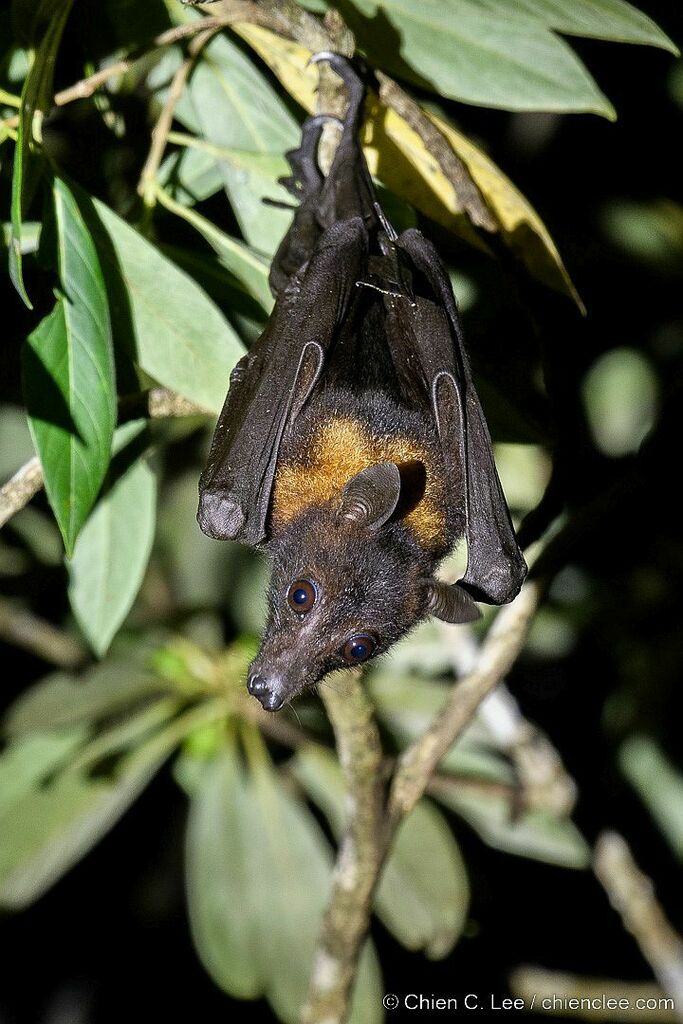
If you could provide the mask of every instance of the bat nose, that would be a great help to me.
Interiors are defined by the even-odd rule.
[[[247,687],[249,693],[257,698],[265,710],[274,712],[280,709],[284,702],[282,697],[272,689],[266,679],[259,675],[254,675],[249,677]]]

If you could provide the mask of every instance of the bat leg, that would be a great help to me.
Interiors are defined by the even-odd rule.
[[[318,164],[317,155],[322,129],[326,123],[335,123],[343,128],[343,123],[333,115],[321,114],[307,118],[302,127],[301,141],[298,148],[288,151],[285,155],[290,165],[292,175],[277,179],[292,195],[301,200],[305,199],[313,193],[319,192],[324,180]]]
[[[373,184],[360,143],[359,134],[361,128],[365,94],[365,84],[353,63],[346,57],[330,51],[323,51],[312,56],[311,63],[326,62],[341,78],[348,92],[349,101],[343,124],[343,132],[328,175],[322,187],[318,204],[318,219],[326,228],[337,221],[360,215],[369,229],[381,227]]]
[[[310,59],[309,63],[314,64],[325,62],[341,77],[347,89],[349,96],[349,104],[344,122],[345,126],[349,126],[356,133],[361,126],[362,110],[365,94],[365,86],[362,79],[351,60],[344,55],[331,51],[321,51],[314,54]]]

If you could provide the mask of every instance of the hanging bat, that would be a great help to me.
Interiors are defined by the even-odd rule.
[[[478,618],[477,600],[500,605],[517,595],[526,573],[494,463],[490,437],[471,376],[450,281],[433,245],[415,228],[397,235],[380,207],[358,138],[365,87],[351,62],[336,54],[324,53],[312,59],[328,61],[346,84],[350,99],[340,142],[327,177],[321,175],[316,154],[325,117],[310,117],[303,126],[300,148],[287,154],[293,174],[282,182],[300,201],[292,223],[274,258],[269,279],[277,303],[262,336],[235,367],[200,484],[199,523],[205,534],[266,549],[273,562],[268,618],[258,655],[250,667],[247,690],[272,712],[337,668],[357,665],[385,652],[417,622],[430,614],[454,624]],[[459,582],[450,586],[434,578],[440,561],[464,536],[468,550],[467,572]]]

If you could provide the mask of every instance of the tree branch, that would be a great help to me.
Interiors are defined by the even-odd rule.
[[[478,653],[473,670],[453,687],[449,700],[429,728],[398,758],[389,792],[388,807],[382,811],[381,747],[370,704],[356,676],[349,694],[323,688],[321,692],[334,727],[340,759],[345,773],[350,810],[349,826],[338,852],[333,884],[313,969],[307,1003],[302,1014],[302,1024],[342,1024],[347,1019],[353,974],[368,926],[372,896],[399,825],[426,790],[442,757],[463,731],[481,703],[508,672],[522,648],[542,591],[540,583],[529,580],[513,603],[500,611]]]
[[[679,1020],[675,1012],[661,1003],[664,993],[658,985],[621,979],[588,977],[548,970],[539,967],[523,965],[512,971],[509,978],[512,993],[524,999],[526,1012],[533,1012],[550,1016],[572,1017],[585,1020],[634,1022],[635,1018],[634,1009],[637,1000],[641,1000],[637,1015],[638,1024],[666,1024]],[[559,1001],[577,1000],[573,1007],[582,1005],[580,1001],[591,1000],[592,1008],[565,1008]],[[612,1000],[612,1006],[604,1005],[606,1000]],[[624,999],[629,1008],[623,1008]]]
[[[315,956],[307,1001],[302,1014],[302,1024],[344,1020],[356,971],[358,957],[368,928],[372,897],[379,873],[383,845],[382,748],[371,704],[362,685],[362,672],[355,671],[332,677],[332,685],[321,685],[320,693],[334,729],[338,753],[346,781],[348,816],[347,829],[341,841],[333,875],[331,892]]]
[[[405,750],[399,759],[390,789],[388,809],[388,818],[392,831],[424,793],[427,784],[440,761],[470,721],[482,701],[506,675],[520,652],[539,602],[541,587],[537,581],[530,580],[525,584],[517,598],[498,613],[488,634],[478,653],[474,670],[454,685],[447,704],[429,728]]]
[[[88,660],[88,652],[78,640],[63,632],[47,621],[35,615],[17,603],[0,597],[0,639],[26,650],[47,662],[65,669],[75,669]]]
[[[4,526],[9,519],[20,510],[39,492],[43,485],[43,475],[40,461],[36,455],[22,466],[12,478],[0,488],[0,527]]]
[[[191,4],[201,9],[204,5],[222,10],[219,16],[208,15],[199,21],[172,27],[119,60],[55,94],[54,103],[60,106],[91,96],[110,79],[128,72],[136,63],[150,52],[205,33],[212,34],[241,21],[260,25],[294,40],[313,52],[329,48],[352,56],[355,40],[337,11],[330,10],[323,21],[303,9],[293,0],[208,0],[207,5]],[[497,225],[466,165],[451,147],[448,141],[415,101],[392,78],[378,71],[380,100],[406,120],[436,159],[444,174],[451,182],[460,203],[473,224],[489,232],[496,232]],[[171,88],[167,102],[153,133],[153,143],[140,179],[138,190],[153,206],[154,200],[150,184],[160,165],[173,117],[173,112],[191,69],[191,59],[188,67],[184,61]],[[344,89],[330,68],[321,66],[321,96],[327,113],[342,113]],[[328,154],[334,147],[335,129],[333,124],[324,127],[320,157],[323,168],[329,164]],[[11,128],[18,121],[16,115],[5,123]]]
[[[606,831],[599,836],[595,846],[593,863],[595,874],[605,890],[613,907],[619,914],[626,930],[633,935],[660,985],[673,1000],[678,1020],[683,1020],[683,941],[670,924],[656,897],[651,880],[639,868],[625,839],[616,832]]]

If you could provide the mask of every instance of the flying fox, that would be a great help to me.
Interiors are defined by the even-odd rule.
[[[416,228],[397,234],[380,206],[359,140],[365,86],[353,63],[336,53],[322,53],[312,59],[327,61],[343,80],[350,98],[339,145],[327,176],[323,176],[316,157],[325,117],[310,117],[303,125],[300,147],[287,154],[292,175],[282,181],[299,202],[291,225],[273,260],[269,280],[276,302],[263,334],[235,367],[200,483],[199,526],[210,537],[240,541],[266,551],[272,561],[268,617],[258,653],[249,670],[247,687],[267,711],[275,711],[338,668],[357,666],[388,651],[415,623],[431,615],[452,623],[471,621],[480,615],[476,602],[503,604],[517,595],[527,571],[497,474],[489,434],[470,370],[449,275],[432,243]],[[465,538],[469,560],[463,578],[450,586],[435,577],[441,560]]]

